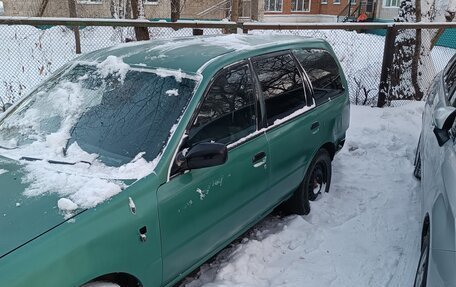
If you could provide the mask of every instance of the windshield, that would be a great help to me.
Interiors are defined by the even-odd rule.
[[[138,155],[150,162],[157,157],[165,145],[173,126],[177,122],[193,93],[196,83],[194,79],[185,78],[164,74],[159,75],[150,71],[130,69],[127,64],[127,70],[113,70],[108,73],[99,69],[99,66],[79,64],[64,70],[43,84],[24,100],[0,122],[0,154],[11,149],[18,149],[23,151],[22,157],[37,155],[26,153],[32,150],[36,152],[38,145],[52,152],[41,156],[64,158],[71,154],[72,149],[90,154],[95,154],[97,159],[109,166],[117,167],[133,161]],[[22,149],[26,146],[33,147],[33,149]]]

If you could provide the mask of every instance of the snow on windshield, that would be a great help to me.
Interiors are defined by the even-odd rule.
[[[153,172],[167,142],[176,128],[176,124],[193,93],[197,81],[187,78],[181,71],[161,75],[148,71],[134,71],[118,57],[110,56],[104,62],[94,65],[86,65],[76,64],[61,71],[58,75],[46,82],[22,102],[0,122],[0,155],[20,161],[25,175],[21,180],[28,186],[24,193],[27,196],[40,196],[44,194],[57,193],[61,198],[56,204],[65,217],[71,217],[77,209],[94,207],[117,194],[127,187],[123,180],[141,178]]]

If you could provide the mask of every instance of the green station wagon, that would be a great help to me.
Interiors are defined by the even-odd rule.
[[[0,286],[17,287],[44,286],[48,287],[81,286],[95,282],[115,283],[123,287],[140,286],[172,286],[280,205],[292,213],[305,214],[310,212],[309,201],[328,191],[331,178],[331,162],[336,152],[342,148],[349,123],[349,99],[346,79],[330,45],[323,40],[279,35],[228,35],[131,43],[87,54],[68,64],[0,116]]]

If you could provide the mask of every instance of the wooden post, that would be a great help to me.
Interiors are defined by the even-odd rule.
[[[72,28],[75,35],[76,54],[81,54],[81,47],[80,34],[79,27],[77,26],[75,26]],[[68,0],[69,8],[69,13],[71,18],[77,18],[76,4],[75,1],[77,0]]]
[[[393,64],[394,46],[397,33],[397,28],[393,27],[387,27],[387,33],[385,39],[382,68],[380,81],[378,98],[377,107],[383,107],[386,103],[387,98],[389,94],[390,84],[389,76],[392,64]]]
[[[231,21],[234,22],[238,22],[239,16],[239,0],[232,0],[231,13]]]
[[[259,19],[259,0],[251,0],[251,10],[250,12],[251,16],[251,20],[256,21],[260,20]]]
[[[150,40],[149,32],[147,27],[134,27],[136,38],[137,41]],[[134,19],[139,19],[140,16],[144,16],[145,15],[140,15],[140,7],[144,7],[142,2],[141,3],[142,6],[140,6],[138,1],[142,1],[144,0],[131,0],[131,4],[132,8],[133,16]]]

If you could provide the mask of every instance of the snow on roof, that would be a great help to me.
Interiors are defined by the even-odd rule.
[[[227,35],[205,36],[168,39],[164,40],[155,40],[140,42],[132,42],[118,45],[113,47],[87,54],[79,59],[85,61],[94,61],[101,62],[105,60],[108,56],[113,55],[123,59],[128,65],[152,68],[162,68],[170,70],[180,70],[190,73],[196,73],[201,72],[201,68],[206,66],[207,63],[223,56],[231,56],[235,55],[241,57],[254,50],[277,47],[307,41],[315,41],[315,39],[291,35],[266,34],[262,35],[232,34]]]

